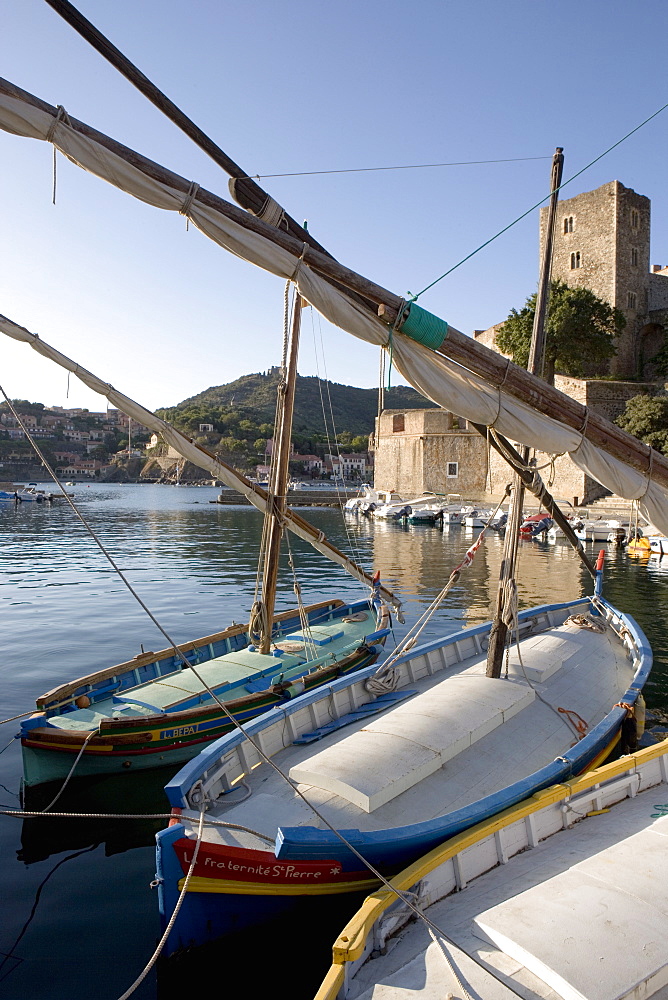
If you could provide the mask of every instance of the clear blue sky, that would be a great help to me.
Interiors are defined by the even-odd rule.
[[[558,6],[541,0],[415,0],[411,5],[390,0],[255,0],[248,4],[203,0],[78,0],[77,7],[250,174],[544,156],[543,160],[431,169],[272,179],[262,184],[340,260],[399,294],[418,291],[547,194],[550,157],[556,145],[565,146],[565,176],[570,176],[668,101],[666,74],[667,3],[644,0],[563,0]],[[280,361],[283,282],[228,255],[174,214],[148,208],[59,158],[57,205],[51,205],[52,153],[49,145],[0,133],[0,206],[3,236],[0,248],[0,310],[152,409]],[[219,194],[227,196],[227,177],[41,0],[12,0],[3,7],[2,74],[16,84]],[[535,212],[424,295],[420,303],[467,333],[500,321],[536,288],[538,218]],[[668,264],[667,111],[565,189],[566,198],[616,178],[652,200],[652,263]],[[2,338],[0,382],[9,397],[103,409],[104,403],[73,380],[66,400],[67,374]],[[377,385],[377,352],[315,318],[312,327],[324,339],[326,373],[334,381],[369,387]],[[306,316],[300,372],[316,374],[311,317]]]

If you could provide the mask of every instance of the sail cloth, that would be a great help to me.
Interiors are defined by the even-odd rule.
[[[390,338],[389,328],[377,315],[324,278],[297,255],[262,232],[262,224],[244,225],[238,210],[177,176],[134,154],[84,125],[82,132],[71,126],[62,108],[56,113],[41,101],[0,80],[0,127],[13,134],[51,141],[69,160],[135,197],[158,208],[183,213],[209,238],[234,254],[278,276],[295,280],[302,296],[334,324],[368,343],[387,346]],[[407,381],[426,397],[472,422],[493,426],[506,438],[555,455],[568,453],[578,467],[620,497],[638,500],[642,511],[660,530],[668,534],[668,491],[651,479],[651,460],[646,474],[639,472],[586,439],[584,425],[581,432],[539,411],[453,361],[395,331],[392,340],[393,362]],[[230,212],[211,206],[214,199]]]
[[[176,450],[184,458],[198,467],[204,469],[233,489],[245,496],[251,504],[264,513],[267,507],[267,493],[251,483],[241,474],[193,442],[186,436],[139,404],[123,394],[46,343],[42,338],[0,315],[0,332],[15,340],[28,344],[41,355],[73,373],[92,390],[103,395],[116,407],[134,420],[151,429]],[[329,542],[322,533],[288,508],[284,514],[287,527],[299,537],[308,542],[325,557],[341,566],[351,575],[370,587],[374,587],[374,581],[365,571]],[[381,585],[380,594],[398,609],[402,602],[390,591]]]

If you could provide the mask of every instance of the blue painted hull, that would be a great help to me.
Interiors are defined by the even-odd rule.
[[[550,786],[567,780],[599,763],[602,756],[614,746],[626,715],[625,708],[615,706],[598,725],[562,756],[517,782],[462,808],[428,821],[378,831],[364,832],[354,829],[341,829],[341,834],[364,858],[384,875],[391,875],[449,838]],[[240,895],[211,892],[187,892],[167,945],[165,954],[213,940],[234,930],[252,926],[269,913],[273,915],[298,904],[299,897],[273,895],[267,886],[267,892]],[[281,860],[306,863],[327,860],[338,862],[344,872],[356,873],[362,867],[359,860],[334,833],[311,827],[278,828],[274,857]],[[157,835],[161,916],[165,927],[179,896],[178,882],[184,876],[172,845],[183,833],[183,826],[177,824]],[[633,636],[641,659],[632,684],[620,700],[633,705],[651,670],[651,651],[643,634],[630,616],[620,616],[623,625]],[[177,791],[192,786],[196,768],[194,762],[166,787],[173,805],[186,805]],[[220,754],[224,740],[204,755],[210,760],[212,752]],[[522,613],[521,618],[536,613],[534,609]]]

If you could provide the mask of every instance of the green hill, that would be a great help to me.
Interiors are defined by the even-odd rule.
[[[293,427],[296,436],[311,438],[324,434],[323,401],[328,424],[331,433],[330,400],[335,433],[348,432],[354,436],[371,434],[378,405],[378,390],[357,388],[310,377],[298,376]],[[266,373],[257,373],[244,376],[226,385],[211,387],[167,410],[161,411],[179,422],[188,416],[203,420],[205,413],[228,408],[242,418],[252,419],[254,423],[273,423],[279,368],[272,368]],[[426,408],[434,405],[410,387],[399,386],[385,391],[385,408],[392,409]]]

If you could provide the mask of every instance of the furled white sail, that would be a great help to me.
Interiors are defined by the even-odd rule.
[[[252,505],[263,512],[267,509],[267,493],[248,481],[243,475],[191,440],[172,426],[73,361],[46,343],[42,338],[0,315],[0,332],[13,339],[27,344],[40,354],[76,375],[89,388],[107,398],[112,404],[134,420],[148,427],[174,448],[184,458],[198,467],[208,471],[227,485],[245,496]],[[285,512],[285,519],[290,530],[299,537],[308,542],[324,556],[342,567],[351,575],[365,584],[373,587],[373,580],[365,571],[329,542],[323,534],[288,508]],[[391,591],[381,585],[380,594],[399,609],[401,602]]]
[[[303,259],[286,248],[287,240],[271,239],[271,228],[255,220],[247,226],[239,210],[229,205],[225,211],[212,206],[211,202],[225,203],[174,174],[98,135],[86,126],[82,132],[71,126],[62,108],[57,114],[47,105],[7,84],[0,86],[0,127],[11,133],[50,141],[71,161],[139,199],[154,206],[186,215],[202,232],[225,249],[283,278],[294,278],[303,297],[333,323],[368,343],[388,346],[390,329],[370,310],[333,285]],[[638,500],[646,517],[668,534],[668,491],[652,479],[650,454],[646,474],[638,471],[586,438],[585,428],[580,432],[498,388],[449,359],[397,332],[393,333],[393,363],[410,384],[431,400],[471,421],[493,426],[508,439],[557,455],[567,453],[582,470],[619,496]]]

